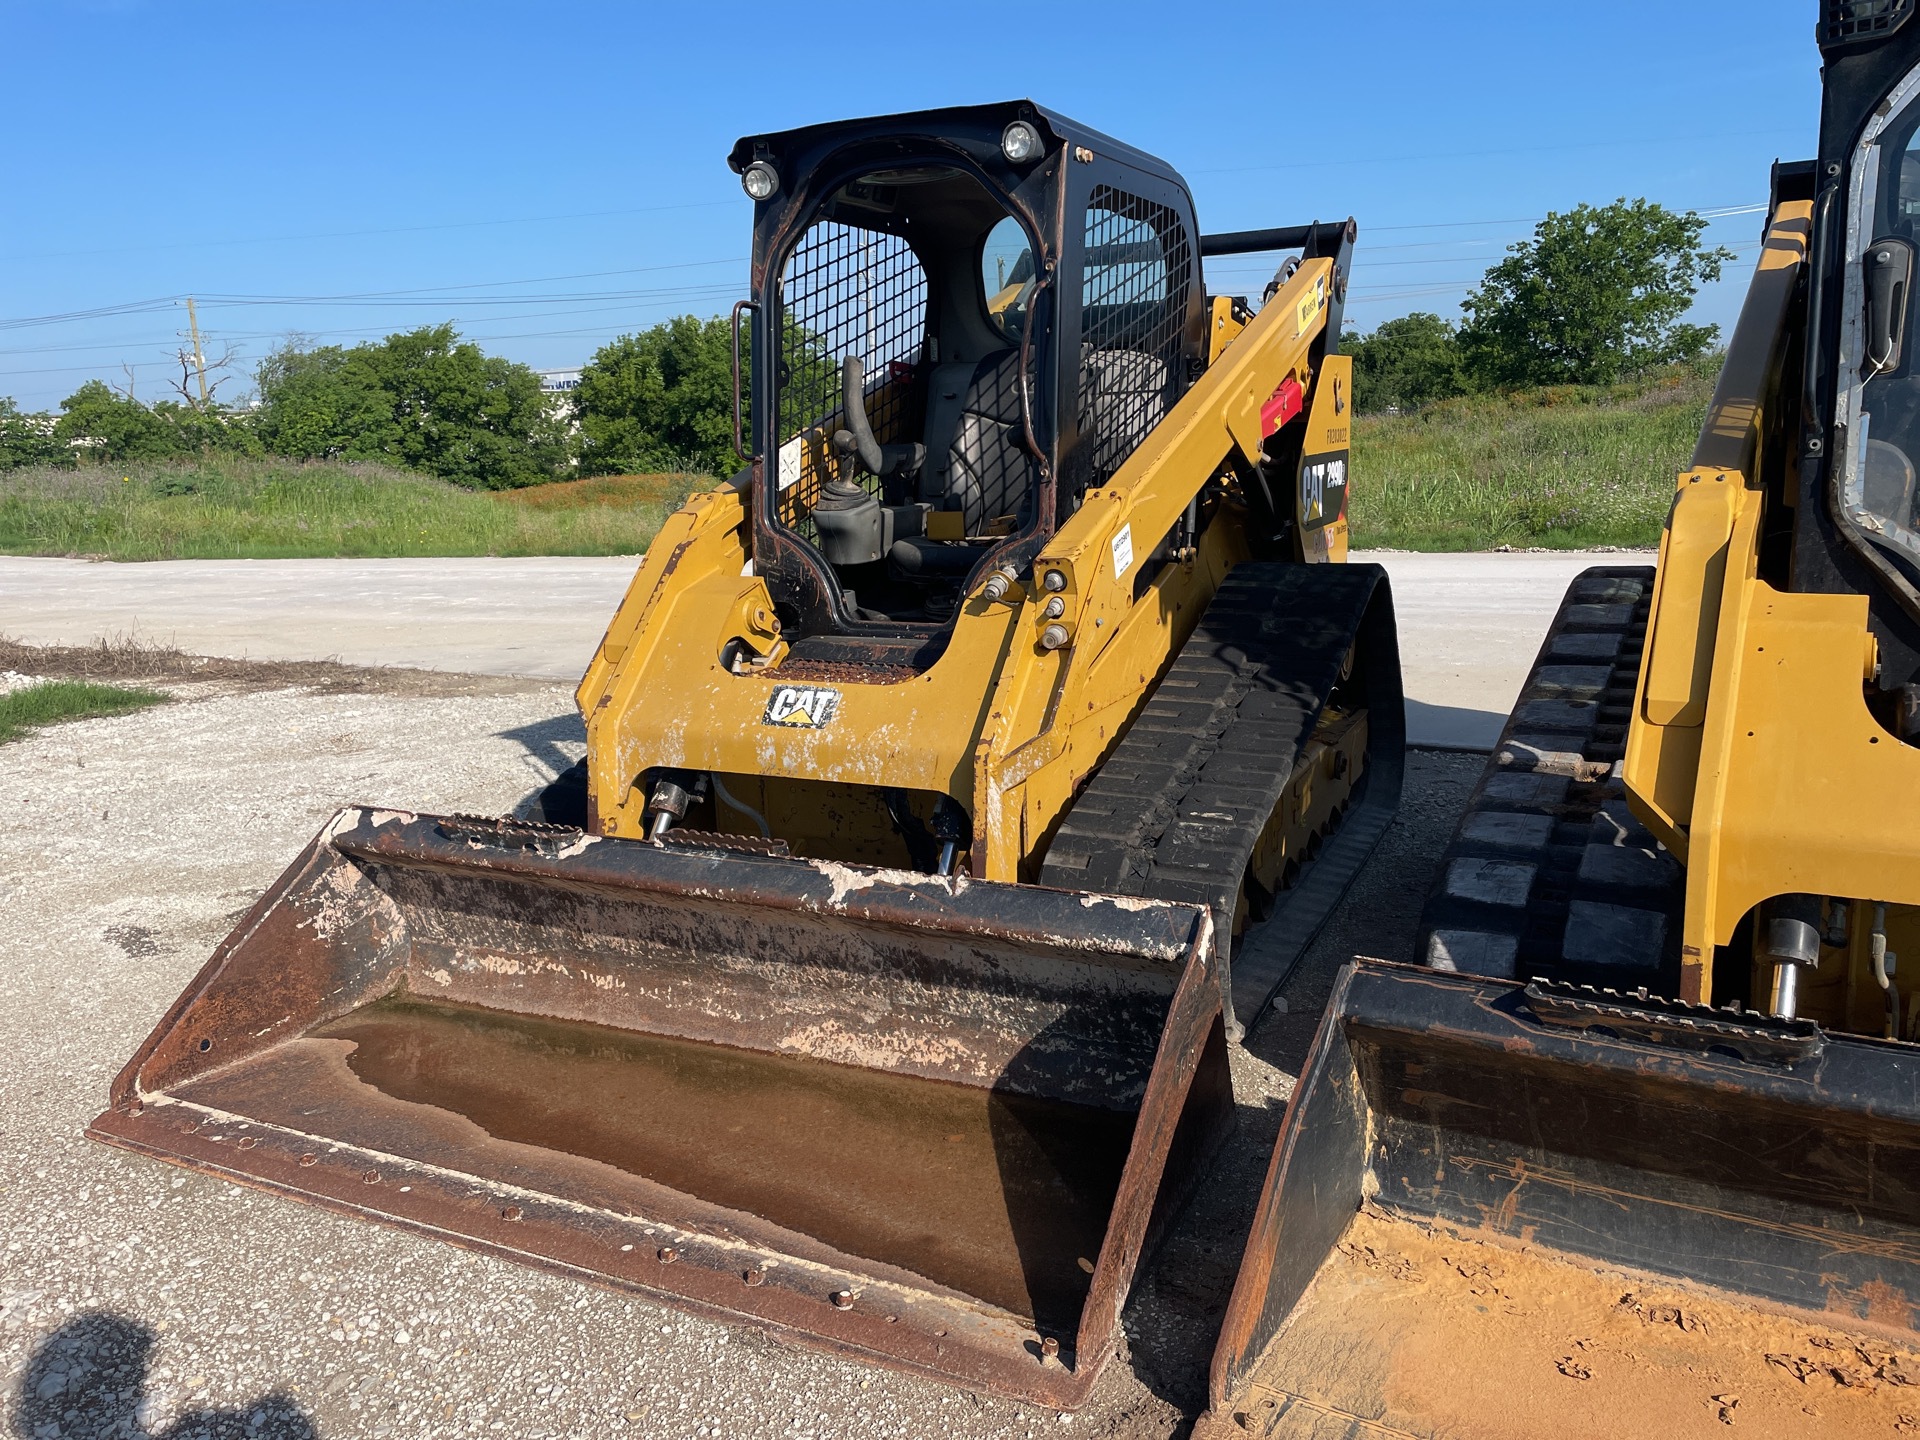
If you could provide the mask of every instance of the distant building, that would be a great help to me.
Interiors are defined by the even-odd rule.
[[[570,395],[580,387],[582,372],[580,368],[538,370],[543,398],[550,413],[565,419],[570,431],[577,432],[580,425],[572,410]]]

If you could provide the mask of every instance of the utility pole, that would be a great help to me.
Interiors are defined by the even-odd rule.
[[[190,295],[186,301],[188,311],[194,358],[196,366],[201,407],[205,409],[209,402],[205,365],[194,300]]]

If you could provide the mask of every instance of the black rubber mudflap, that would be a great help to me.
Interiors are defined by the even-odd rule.
[[[1290,972],[1390,823],[1398,805],[1403,776],[1405,724],[1394,619],[1387,576],[1379,566],[1248,563],[1233,570],[1164,678],[1112,755],[1086,786],[1058,830],[1042,866],[1041,883],[1062,888],[1207,903],[1214,911],[1219,935],[1227,936],[1253,846],[1285,792],[1298,751],[1312,735],[1357,639],[1356,664],[1342,702],[1365,705],[1370,715],[1367,772],[1340,827],[1263,924],[1250,930],[1223,971],[1230,986],[1230,1015],[1249,1026]]]
[[[1628,811],[1620,772],[1654,586],[1653,568],[1609,566],[1587,570],[1569,587],[1502,737],[1444,857],[1440,876],[1424,910],[1418,958],[1430,967],[1508,979],[1540,976],[1608,987],[1677,994],[1680,909],[1684,893],[1681,866]]]

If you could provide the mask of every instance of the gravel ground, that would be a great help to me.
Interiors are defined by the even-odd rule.
[[[564,687],[498,682],[479,693],[344,693],[173,683],[177,702],[135,715],[50,728],[0,750],[0,1089],[0,1407],[18,1440],[110,1437],[606,1436],[1181,1435],[1205,1400],[1205,1366],[1286,1095],[1336,968],[1351,953],[1405,957],[1433,867],[1482,759],[1416,751],[1406,809],[1354,894],[1234,1065],[1243,1123],[1210,1182],[1144,1280],[1125,1318],[1126,1344],[1084,1412],[1068,1418],[828,1357],[620,1294],[578,1285],[151,1162],[83,1140],[80,1128],[104,1106],[109,1080],[235,920],[338,805],[358,800],[484,813],[504,811],[582,751],[581,730]]]

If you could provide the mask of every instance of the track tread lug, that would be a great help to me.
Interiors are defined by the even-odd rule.
[[[1642,984],[1671,994],[1677,987],[1679,919],[1684,892],[1683,868],[1629,812],[1620,770],[1654,586],[1652,567],[1596,567],[1574,579],[1543,642],[1517,704],[1444,857],[1423,913],[1417,959],[1435,967],[1516,979],[1537,976],[1613,986]],[[1515,906],[1521,865],[1533,870],[1525,898]]]
[[[1233,569],[1140,714],[1065,816],[1040,870],[1041,883],[1205,903],[1215,912],[1216,935],[1228,935],[1249,859],[1269,816],[1286,794],[1296,757],[1312,733],[1383,580],[1374,568],[1252,561]],[[1261,955],[1259,1007],[1292,963],[1288,957]],[[1383,772],[1381,805],[1398,805],[1398,725],[1394,726],[1396,763]],[[1301,949],[1317,924],[1298,929]],[[1390,617],[1383,642],[1392,645]]]

